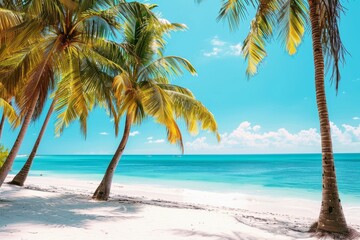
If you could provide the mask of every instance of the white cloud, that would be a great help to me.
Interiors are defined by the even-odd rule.
[[[148,141],[145,143],[150,143],[148,144],[155,143],[161,143],[165,142],[165,139],[154,139],[154,137],[150,136],[152,137],[148,137],[146,140]]]
[[[101,132],[98,134],[103,135],[109,135],[109,133],[107,132]]]
[[[354,117],[351,119],[356,120],[360,120],[360,117]]]
[[[210,42],[212,49],[211,51],[206,51],[202,54],[206,57],[211,57],[230,56],[240,56],[242,52],[242,46],[240,43],[234,44],[229,43],[221,40],[217,35],[210,40]]]
[[[210,41],[211,43],[211,45],[216,46],[223,46],[227,43],[223,41],[218,38],[218,36],[216,36]]]
[[[214,47],[211,52],[206,52],[205,51],[204,56],[208,57],[217,56],[223,51],[219,48],[217,47]]]
[[[201,137],[196,139],[192,142],[186,142],[185,146],[195,150],[200,150],[209,148],[209,144],[205,141],[207,141],[207,138],[205,137]]]
[[[133,137],[140,134],[140,132],[138,131],[133,131],[135,132],[131,132],[129,135],[132,137]]]
[[[152,144],[158,144],[166,142],[165,141],[165,139],[155,139],[152,137],[148,137],[147,140],[149,140],[145,143]]]
[[[298,152],[320,152],[320,134],[317,129],[313,128],[306,129],[293,133],[284,128],[282,128],[272,131],[262,132],[260,124],[253,126],[250,122],[244,121],[235,129],[230,133],[221,134],[221,140],[220,144],[210,143],[206,137],[200,137],[191,142],[186,142],[186,147],[193,152],[204,152],[239,153],[275,153]],[[344,124],[339,127],[331,122],[332,137],[334,144],[334,149],[340,151],[356,151],[360,146],[360,125],[357,127]]]
[[[230,54],[236,56],[240,56],[242,53],[242,45],[239,43],[235,45],[230,45],[230,50],[231,50]]]

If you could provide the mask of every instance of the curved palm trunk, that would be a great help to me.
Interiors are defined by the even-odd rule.
[[[2,136],[2,132],[5,120],[5,116],[3,113],[0,123],[0,140]]]
[[[322,204],[319,218],[317,226],[317,231],[322,231],[340,233],[347,233],[348,231],[339,196],[336,178],[331,135],[326,99],[324,83],[324,60],[321,41],[321,33],[319,23],[319,0],[309,0],[311,25],[312,27],[312,33],[313,49],[315,68],[315,81],[317,105],[319,114],[321,138],[322,152],[322,166],[323,170],[322,179],[323,186],[322,191]]]
[[[54,99],[49,109],[41,129],[37,139],[29,156],[25,164],[19,172],[13,179],[9,184],[17,185],[19,186],[23,186],[29,173],[32,164],[35,156],[36,156],[37,150],[42,139],[44,133],[46,129],[50,118],[53,112],[55,104],[56,104],[56,100]]]
[[[129,113],[128,115],[127,113],[125,126],[123,136],[121,141],[110,163],[102,180],[100,184],[94,193],[92,197],[93,199],[103,201],[107,201],[109,197],[112,180],[115,171],[121,157],[124,151],[130,132],[132,122],[132,118]]]
[[[39,94],[37,94],[34,98],[32,103],[26,114],[21,128],[16,139],[12,148],[4,164],[0,170],[0,187],[1,187],[11,168],[24,138],[26,132],[31,121],[33,113],[34,113],[35,107],[38,100]]]

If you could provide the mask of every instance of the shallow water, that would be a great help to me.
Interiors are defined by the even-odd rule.
[[[174,155],[127,155],[122,158],[115,175],[114,181],[118,182],[152,184],[189,188],[202,190],[223,191],[242,191],[248,193],[267,193],[286,194],[290,196],[301,196],[305,195],[310,198],[321,198],[321,154],[284,154],[282,155]],[[36,157],[31,173],[33,175],[44,175],[48,176],[63,175],[74,178],[100,180],[112,156],[106,155],[45,155]],[[335,159],[340,193],[347,198],[358,201],[360,200],[360,154],[336,154]],[[16,160],[13,167],[13,173],[17,172],[26,160],[26,156],[19,156]]]

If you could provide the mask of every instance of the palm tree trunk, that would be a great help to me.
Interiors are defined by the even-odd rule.
[[[19,150],[26,133],[27,130],[32,118],[35,108],[36,104],[38,100],[39,94],[37,94],[26,113],[22,126],[15,141],[13,146],[4,164],[0,170],[0,187],[1,187],[11,168]]]
[[[0,123],[0,140],[2,136],[2,132],[5,120],[5,116],[3,113]]]
[[[322,231],[336,233],[347,233],[348,231],[339,196],[335,171],[335,167],[332,146],[331,134],[324,84],[324,58],[322,50],[321,37],[321,33],[319,23],[320,16],[319,15],[319,0],[309,0],[311,25],[312,27],[312,32],[313,50],[315,69],[315,78],[316,96],[320,125],[322,153],[322,166],[323,170],[322,179],[322,202],[320,214],[317,226],[317,231]]]
[[[123,136],[121,141],[110,163],[102,180],[100,184],[94,193],[92,197],[93,199],[101,201],[107,201],[109,197],[111,185],[112,183],[112,179],[117,166],[126,146],[130,132],[131,127],[132,123],[132,118],[130,114],[128,113],[126,117],[126,121]]]
[[[53,112],[55,104],[56,104],[56,99],[54,99],[49,109],[41,129],[37,139],[29,156],[25,164],[19,172],[13,179],[9,184],[17,185],[19,186],[23,186],[29,173],[32,164],[35,156],[36,156],[37,150],[42,139],[44,133],[46,129],[50,118]]]

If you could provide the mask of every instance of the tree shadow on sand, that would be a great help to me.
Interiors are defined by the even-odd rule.
[[[173,231],[175,234],[186,237],[187,238],[191,237],[195,237],[210,238],[214,240],[258,240],[258,238],[252,237],[239,232],[234,232],[231,234],[224,234],[226,233],[221,234],[209,233],[200,231],[190,230],[182,230],[178,229]]]
[[[7,226],[13,224],[31,223],[51,225],[59,227],[67,226],[80,228],[85,226],[86,222],[91,221],[106,221],[117,220],[115,221],[137,218],[135,214],[141,210],[140,204],[126,203],[119,203],[119,201],[100,202],[94,201],[88,196],[73,194],[64,194],[56,193],[52,194],[37,192],[40,194],[29,197],[19,197],[15,195],[22,190],[17,187],[0,190],[0,232],[4,232],[8,231]]]

